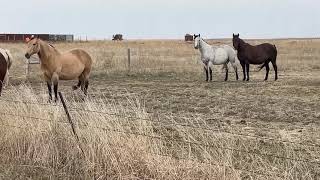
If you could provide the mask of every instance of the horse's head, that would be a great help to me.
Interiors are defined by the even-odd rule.
[[[27,44],[27,50],[25,54],[25,56],[28,60],[33,54],[35,54],[39,53],[40,50],[39,37],[36,37],[32,36],[31,39],[27,38],[26,40]]]
[[[194,33],[194,48],[197,49],[200,47],[200,34],[196,35]]]
[[[237,51],[239,49],[240,45],[240,41],[239,34],[235,35],[234,33],[233,36],[233,46]]]

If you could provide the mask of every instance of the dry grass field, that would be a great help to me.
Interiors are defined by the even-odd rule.
[[[213,74],[213,82],[205,82],[204,73],[199,58],[200,53],[193,48],[193,44],[175,40],[129,41],[117,42],[105,41],[65,43],[55,43],[55,47],[63,51],[74,48],[82,48],[87,50],[95,60],[89,88],[89,95],[84,101],[80,91],[72,91],[70,86],[77,82],[61,82],[59,87],[65,98],[79,137],[79,141],[74,137],[61,103],[48,105],[46,87],[42,81],[39,66],[33,64],[28,78],[25,72],[26,61],[24,57],[25,44],[0,44],[1,48],[9,49],[15,57],[11,72],[10,86],[5,89],[0,99],[0,179],[7,179],[233,179],[320,179],[320,40],[316,39],[289,40],[249,40],[253,44],[271,42],[277,46],[278,56],[279,80],[275,82],[273,68],[271,68],[268,82],[263,81],[265,70],[256,73],[256,66],[251,66],[251,78],[250,82],[236,81],[233,71],[229,71],[229,81],[224,83],[224,73],[220,65],[215,68]],[[209,40],[210,44],[231,44],[231,40]],[[131,66],[128,72],[127,51],[129,47],[131,51]],[[241,66],[238,73],[242,79]]]

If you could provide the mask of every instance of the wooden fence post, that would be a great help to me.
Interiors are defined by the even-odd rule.
[[[131,55],[130,48],[128,48],[128,72],[130,72],[131,60]]]
[[[66,114],[69,122],[71,126],[73,133],[78,143],[78,145],[84,156],[85,158],[85,154],[83,148],[81,146],[79,136],[77,134],[76,130],[75,125],[72,120],[68,110],[62,94],[61,92],[58,92],[59,96],[61,101]]]

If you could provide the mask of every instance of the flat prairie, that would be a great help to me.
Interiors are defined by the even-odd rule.
[[[212,82],[206,82],[200,58],[200,51],[193,49],[193,44],[178,40],[136,40],[116,42],[108,41],[99,41],[64,43],[52,43],[58,50],[65,51],[75,48],[87,50],[94,60],[94,66],[91,74],[88,97],[83,97],[81,91],[72,91],[71,86],[78,81],[62,81],[59,85],[59,90],[63,93],[78,135],[79,142],[74,136],[61,103],[48,103],[46,86],[41,79],[40,65],[30,65],[29,74],[26,73],[25,44],[15,43],[1,43],[0,47],[10,50],[14,58],[13,66],[10,72],[10,86],[4,89],[0,101],[0,143],[0,176],[4,179],[41,179],[45,178],[52,179],[320,179],[320,39],[283,39],[279,40],[247,40],[251,44],[268,42],[276,45],[278,52],[277,60],[279,79],[274,82],[274,72],[270,63],[269,81],[264,81],[265,69],[257,72],[257,66],[251,65],[250,82],[242,81],[242,68],[238,66],[240,79],[236,82],[234,71],[230,68],[228,81],[224,81],[225,73],[221,66],[214,66]],[[222,40],[207,40],[211,45],[232,44],[229,38]],[[130,67],[128,67],[128,49],[130,49]]]

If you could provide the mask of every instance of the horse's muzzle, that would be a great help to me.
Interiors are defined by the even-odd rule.
[[[29,53],[26,53],[25,56],[28,60],[30,57],[31,57]]]

